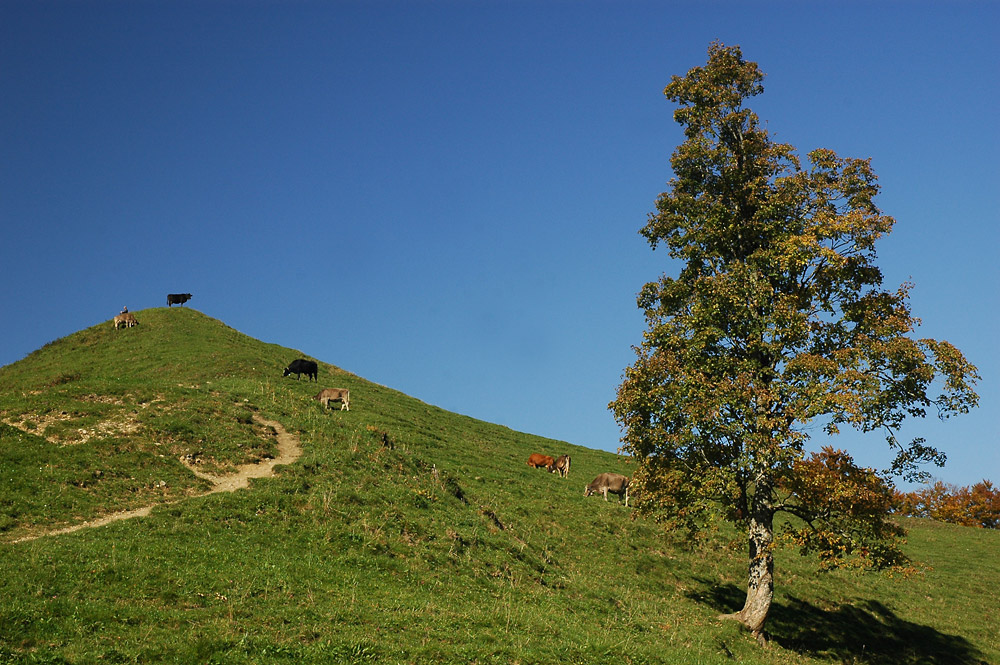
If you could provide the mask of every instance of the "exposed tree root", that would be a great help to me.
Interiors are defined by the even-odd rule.
[[[750,632],[755,639],[762,647],[766,647],[769,645],[766,633],[763,629],[753,630],[746,622],[741,612],[737,612],[735,613],[718,615],[716,619],[723,620],[734,620],[740,623],[742,628]]]

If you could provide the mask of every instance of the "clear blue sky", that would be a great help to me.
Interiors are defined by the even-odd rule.
[[[596,448],[616,450],[620,433],[607,407],[645,327],[634,297],[644,283],[676,269],[662,252],[653,252],[637,233],[670,177],[669,156],[683,137],[661,92],[672,76],[704,63],[712,40],[737,45],[766,72],[765,93],[752,104],[777,138],[805,152],[822,146],[847,157],[870,157],[884,189],[878,202],[899,224],[878,251],[888,287],[913,279],[912,307],[924,322],[920,335],[953,341],[981,370],[982,407],[950,422],[920,421],[911,429],[948,452],[950,463],[935,476],[963,486],[987,477],[1000,482],[998,359],[998,142],[1000,4],[993,2],[643,2],[585,1],[269,2],[60,2],[5,0],[0,8],[0,365],[15,362],[51,340],[109,319],[126,303],[132,310],[164,306],[167,292],[192,292],[189,305],[253,337],[296,349],[444,408],[521,430]],[[864,463],[883,467],[888,459],[881,435],[826,438],[817,430],[812,444],[845,447]]]

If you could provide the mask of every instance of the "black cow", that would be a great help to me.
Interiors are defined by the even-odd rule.
[[[318,380],[318,366],[316,362],[302,359],[296,359],[284,371],[283,376],[286,377],[295,372],[298,381],[301,374],[305,374],[313,380]]]
[[[184,303],[191,299],[192,294],[189,293],[185,294],[168,294],[167,299],[168,307],[174,304],[178,304],[183,306]]]

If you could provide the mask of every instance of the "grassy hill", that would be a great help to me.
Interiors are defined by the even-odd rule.
[[[616,503],[582,496],[583,485],[601,471],[629,472],[627,461],[615,455],[525,434],[445,411],[321,362],[319,384],[281,377],[282,367],[307,354],[254,340],[188,307],[137,311],[139,327],[115,331],[108,322],[57,340],[0,373],[0,663],[706,663],[874,663],[894,665],[1000,663],[996,624],[1000,611],[1000,533],[910,520],[909,554],[929,567],[913,579],[815,572],[814,562],[779,551],[771,648],[762,650],[733,623],[715,617],[741,607],[746,560],[741,540],[731,531],[691,544]],[[216,474],[275,454],[274,436],[253,415],[279,422],[299,438],[305,453],[295,462],[235,493],[204,495],[207,485],[180,461],[183,457]],[[157,503],[150,516],[59,535],[45,533],[110,513]],[[530,452],[573,455],[572,473],[567,480],[524,465]],[[313,396],[322,386],[351,389],[351,412],[324,411]]]

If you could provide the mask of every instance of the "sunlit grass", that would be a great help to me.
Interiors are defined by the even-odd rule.
[[[0,426],[0,662],[334,663],[884,663],[892,664],[1000,662],[993,622],[1000,608],[991,590],[1000,578],[997,533],[911,521],[910,555],[933,566],[911,580],[815,571],[814,562],[780,551],[771,648],[764,651],[735,625],[715,617],[740,608],[746,563],[740,537],[725,530],[696,545],[641,519],[616,502],[583,497],[583,486],[600,471],[630,472],[625,459],[458,416],[321,363],[319,387],[348,387],[352,397],[351,412],[326,412],[312,399],[318,384],[281,377],[281,369],[301,353],[251,340],[194,310],[177,308],[137,312],[138,328],[116,331],[104,324],[58,341],[0,372],[0,419],[18,424]],[[304,452],[298,461],[236,493],[199,496],[206,487],[178,459],[193,452],[220,471],[269,454],[272,443],[253,421],[256,412],[299,435]],[[13,544],[15,538],[151,502],[160,505],[146,518]],[[568,480],[525,466],[530,452],[574,455]],[[83,442],[79,429],[99,432]]]

